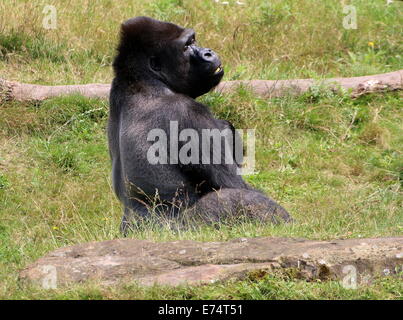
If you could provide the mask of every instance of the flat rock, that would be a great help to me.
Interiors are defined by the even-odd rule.
[[[347,278],[360,283],[369,281],[376,276],[401,274],[403,266],[403,237],[354,239],[327,241],[316,241],[300,239],[260,237],[261,238],[243,238],[225,242],[199,242],[193,241],[153,242],[145,240],[123,239],[87,243],[58,249],[39,259],[20,273],[21,280],[37,284],[45,288],[54,288],[74,283],[80,283],[90,280],[98,281],[104,285],[112,285],[122,281],[136,281],[144,286],[159,284],[176,286],[185,283],[195,285],[230,279],[241,279],[254,273],[264,274],[284,269],[291,269],[296,277],[311,280],[317,279],[326,280],[343,280]]]

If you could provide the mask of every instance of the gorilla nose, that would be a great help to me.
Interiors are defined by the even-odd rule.
[[[204,48],[200,50],[200,56],[204,61],[214,63],[218,61],[219,61],[218,57],[214,51],[210,49],[206,48]]]

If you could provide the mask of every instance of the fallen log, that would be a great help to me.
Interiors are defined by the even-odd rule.
[[[319,85],[327,87],[333,90],[341,90],[339,89],[351,90],[351,96],[356,97],[371,92],[401,90],[403,87],[403,69],[398,71],[388,73],[357,77],[345,78],[331,78],[322,80],[308,79],[278,80],[248,80],[224,81],[215,88],[215,91],[221,93],[229,93],[234,91],[241,85],[249,88],[257,95],[264,98],[279,97],[288,94],[299,95],[309,90],[312,86]],[[73,94],[80,94],[86,97],[93,98],[102,98],[107,99],[109,96],[110,84],[59,85],[57,86],[51,86],[22,83],[0,79],[0,102],[15,100],[18,101],[40,101],[57,96]]]
[[[287,94],[298,95],[305,93],[313,86],[321,86],[336,91],[342,89],[347,90],[351,90],[351,95],[355,97],[372,92],[401,90],[403,87],[403,69],[398,71],[388,73],[365,76],[346,78],[332,78],[320,80],[312,79],[275,80],[261,80],[239,81],[232,81],[222,82],[215,90],[219,92],[230,92],[235,90],[241,85],[251,88],[256,95],[266,98],[283,96]]]

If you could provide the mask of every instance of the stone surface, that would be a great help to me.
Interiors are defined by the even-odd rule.
[[[277,270],[293,268],[295,277],[311,280],[344,279],[348,276],[356,276],[357,283],[370,281],[374,276],[401,274],[403,263],[403,237],[336,240],[332,241],[315,241],[300,239],[260,237],[262,238],[243,238],[225,242],[211,242],[179,241],[160,243],[143,240],[128,239],[89,243],[58,249],[41,258],[21,272],[20,279],[48,288],[94,280],[106,285],[110,285],[123,281],[137,281],[143,285],[164,284],[173,286],[186,283],[191,284],[211,283],[232,278],[240,279],[251,273],[265,274]]]

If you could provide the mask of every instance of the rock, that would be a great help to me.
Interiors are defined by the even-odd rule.
[[[292,268],[296,277],[308,280],[321,279],[319,280],[337,279],[354,283],[366,283],[376,276],[395,275],[403,270],[403,237],[336,240],[332,241],[315,241],[300,239],[260,237],[248,239],[244,238],[225,242],[211,242],[179,241],[159,243],[144,240],[126,239],[87,243],[55,250],[26,268],[19,274],[22,280],[40,285],[44,288],[54,288],[74,283],[80,283],[90,280],[98,281],[104,285],[111,285],[120,282],[136,281],[143,285],[161,284],[174,286],[186,283],[195,285],[209,283],[229,279],[241,279],[251,274],[264,274],[279,270]]]

